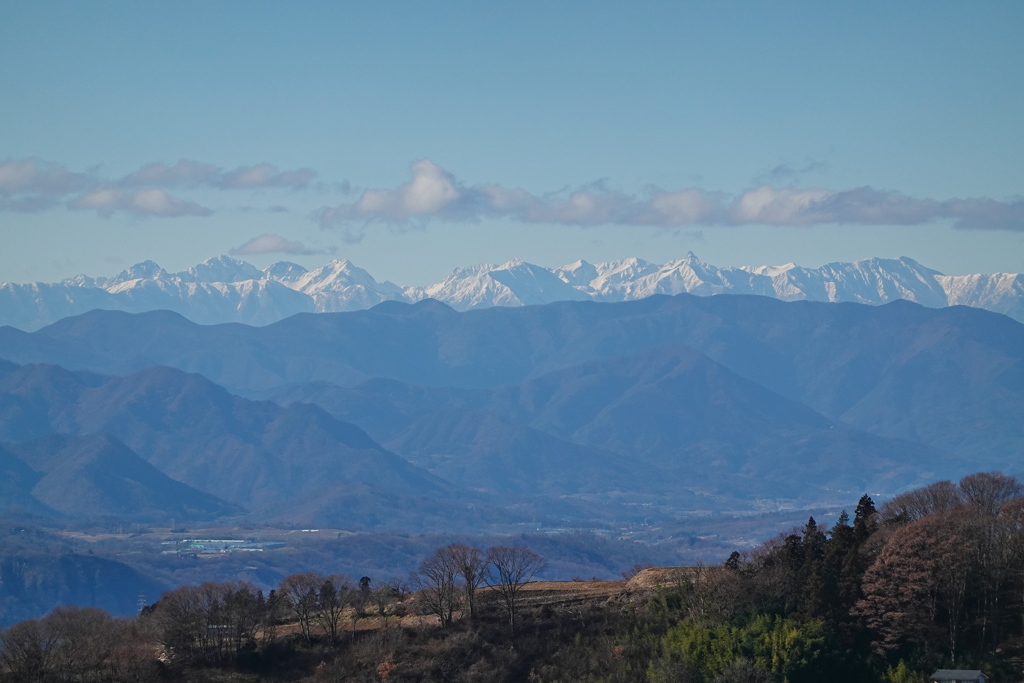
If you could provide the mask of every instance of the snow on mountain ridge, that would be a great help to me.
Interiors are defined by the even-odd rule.
[[[348,259],[334,260],[291,281],[281,283],[310,297],[317,312],[336,312],[365,309],[387,300],[409,301],[402,289],[390,281],[378,282],[366,271],[354,265]]]
[[[143,279],[144,280],[161,278],[167,276],[167,272],[152,260],[147,260],[136,264],[126,269],[117,275],[104,282],[103,288],[108,288],[126,282]]]
[[[307,269],[295,263],[285,261],[281,261],[273,264],[262,271],[265,279],[274,280],[290,287],[307,273]]]
[[[414,302],[432,297],[460,311],[493,306],[523,306],[570,300],[625,301],[661,294],[756,294],[788,301],[801,300],[882,304],[901,298],[928,306],[969,305],[1002,313],[1024,323],[1024,275],[1007,273],[946,276],[907,257],[894,259],[872,258],[811,268],[794,265],[721,268],[705,262],[691,252],[684,257],[659,265],[635,258],[592,264],[582,260],[556,268],[545,268],[516,259],[500,264],[480,264],[456,269],[441,282],[425,287],[401,287],[389,281],[380,282],[346,259],[334,260],[311,271],[291,262],[279,262],[261,271],[248,263],[225,256],[210,259],[185,271],[170,274],[152,260],[136,264],[109,279],[80,275],[55,284],[0,284],[0,323],[32,330],[62,318],[99,307],[137,312],[170,309],[200,323],[239,322],[261,326],[299,312],[359,311],[386,301]]]
[[[564,300],[586,300],[590,297],[562,280],[551,270],[515,259],[500,265],[482,264],[457,269],[441,282],[422,289],[424,297],[435,298],[461,311],[482,307],[531,305]]]
[[[561,280],[601,300],[622,300],[615,293],[625,284],[657,271],[659,267],[644,260],[636,258],[628,258],[594,265],[582,260],[552,270]]]
[[[1024,323],[1024,274],[1004,273],[997,273],[989,275],[978,274],[959,276],[938,275],[936,280],[947,294],[948,305],[964,305],[978,307],[1004,314]]]
[[[171,275],[185,282],[211,283],[216,282],[241,282],[249,280],[261,280],[264,276],[263,272],[246,262],[223,255],[205,261],[184,271]]]

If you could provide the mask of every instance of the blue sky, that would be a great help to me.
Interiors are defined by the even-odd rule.
[[[698,2],[365,2],[8,2],[0,5],[0,281],[52,281],[76,274],[109,275],[134,262],[151,258],[173,271],[229,251],[259,266],[285,259],[312,266],[341,257],[400,284],[428,284],[460,265],[520,258],[546,266],[638,256],[658,263],[693,252],[718,265],[803,264],[907,255],[949,274],[1024,270],[1024,3],[1017,2]]]

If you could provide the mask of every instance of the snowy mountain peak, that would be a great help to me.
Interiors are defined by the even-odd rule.
[[[331,261],[319,268],[307,272],[298,280],[295,288],[304,291],[311,289],[319,289],[339,287],[345,287],[358,284],[372,286],[377,284],[376,280],[366,271],[354,265],[347,259],[340,259]]]
[[[482,264],[456,270],[441,282],[425,288],[419,293],[420,297],[430,297],[448,304],[458,311],[490,306],[512,306],[531,305],[564,300],[584,300],[589,298],[587,294],[567,283],[551,270],[516,259],[500,265]]]
[[[556,269],[562,271],[574,271],[578,270],[582,268],[593,268],[592,264],[584,260],[580,259],[569,264],[564,265]]]
[[[104,286],[107,282],[107,279],[103,278],[94,278],[81,274],[74,277],[62,280],[60,284],[64,286],[81,287],[87,287],[91,288]]]
[[[105,287],[109,287],[115,285],[139,279],[149,280],[161,278],[167,276],[167,272],[152,260],[147,260],[136,264],[122,271],[117,275],[106,281]]]
[[[495,270],[506,270],[524,267],[535,267],[530,264],[526,263],[520,259],[512,259],[501,265],[496,267]]]
[[[597,267],[599,271],[599,277],[606,279],[617,277],[618,279],[635,278],[657,271],[659,266],[638,258],[628,258],[600,264]]]
[[[924,266],[912,258],[907,256],[899,256],[896,260],[909,266],[915,269],[922,270],[926,270],[937,273],[939,271],[935,271]]]
[[[247,262],[235,259],[225,255],[211,258],[186,270],[172,275],[184,282],[211,283],[220,282],[238,282],[263,279],[264,273]]]
[[[742,266],[740,269],[754,274],[772,277],[783,274],[798,267],[792,262],[778,266],[765,265],[761,266]]]
[[[264,278],[279,282],[289,287],[304,276],[309,271],[300,265],[291,262],[283,261],[275,263],[263,270]]]
[[[367,271],[354,265],[347,259],[336,259],[316,269],[307,272],[290,282],[282,283],[312,298],[316,311],[335,312],[366,309],[388,300],[407,301],[411,300],[400,287],[390,282],[377,282]]]
[[[556,268],[553,272],[562,280],[568,284],[575,287],[587,287],[597,278],[599,274],[595,266],[584,260],[579,260],[572,263]]]
[[[926,306],[939,307],[947,305],[947,294],[936,278],[942,273],[922,266],[912,259],[902,257],[898,259],[871,258],[863,259],[850,263],[829,263],[816,270],[820,278],[825,283],[828,294],[824,300],[879,304],[900,299],[911,300]]]
[[[330,312],[367,309],[386,301],[415,302],[431,297],[459,311],[492,306],[522,306],[570,300],[627,301],[659,294],[754,294],[792,301],[854,302],[877,305],[903,299],[933,307],[968,305],[999,312],[1024,322],[1024,274],[946,276],[907,257],[867,259],[808,268],[789,263],[779,266],[716,267],[689,252],[682,258],[659,265],[635,257],[596,264],[581,260],[551,270],[516,258],[500,265],[482,264],[455,269],[444,281],[425,287],[400,287],[388,281],[380,282],[347,259],[337,259],[311,271],[290,262],[277,262],[262,272],[246,262],[224,256],[212,258],[182,273],[169,274],[151,260],[134,265],[108,280],[81,275],[56,284],[0,284],[0,323],[33,330],[65,317],[98,308],[138,311],[168,309],[205,324],[232,321],[263,325],[302,311]]]

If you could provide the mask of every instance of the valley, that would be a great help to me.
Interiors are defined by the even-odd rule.
[[[917,486],[986,469],[1020,474],[1024,431],[1024,325],[979,308],[928,308],[902,300],[882,306],[778,301],[768,297],[682,294],[615,303],[571,302],[459,312],[437,301],[386,302],[364,312],[301,314],[263,327],[197,324],[171,312],[93,311],[32,332],[0,327],[0,502],[11,529],[26,528],[43,540],[22,545],[20,534],[9,534],[9,569],[40,587],[9,619],[56,603],[84,564],[103,564],[99,576],[130,576],[103,604],[118,613],[133,609],[135,583],[150,593],[192,581],[239,579],[266,586],[301,568],[376,576],[404,576],[430,546],[450,538],[482,543],[518,537],[551,560],[547,578],[611,578],[637,561],[671,565],[720,560],[815,516],[831,520],[862,493],[882,500]],[[177,544],[189,538],[244,541],[246,551],[179,553]]]

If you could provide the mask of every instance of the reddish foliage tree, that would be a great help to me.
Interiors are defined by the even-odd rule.
[[[864,576],[862,587],[864,597],[854,607],[853,613],[864,617],[867,625],[879,636],[872,644],[876,651],[885,654],[907,641],[923,643],[935,642],[944,634],[951,650],[955,654],[967,587],[970,552],[963,514],[940,514],[932,515],[897,529],[890,537]]]

